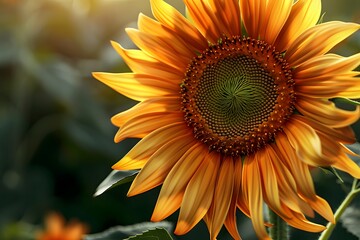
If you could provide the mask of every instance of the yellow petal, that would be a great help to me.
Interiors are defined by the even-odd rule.
[[[221,22],[221,25],[226,27],[226,32],[227,30],[228,37],[237,36],[241,36],[241,29],[240,10],[239,1],[237,0],[208,0],[209,3],[218,20]]]
[[[320,133],[319,131],[319,135],[321,139],[323,147],[323,152],[324,156],[328,161],[328,165],[331,165],[343,171],[347,172],[353,176],[359,177],[360,175],[360,167],[351,160],[347,154],[353,155],[354,154],[348,152],[351,151],[348,149],[342,144],[334,140],[332,137],[325,133]]]
[[[305,116],[315,120],[325,125],[327,125],[333,128],[340,128],[349,126],[354,123],[359,119],[360,115],[360,107],[357,107],[355,111],[349,111],[337,108],[334,103],[327,100],[304,97],[298,96],[296,103],[296,109]]]
[[[266,11],[267,0],[255,0],[251,1],[247,0],[240,0],[239,3],[240,3],[241,15],[245,28],[249,36],[250,37],[254,39],[258,39],[260,35],[261,31],[261,27],[264,23],[264,18]]]
[[[202,164],[196,172],[186,188],[184,195],[183,201],[181,205],[179,217],[177,225],[174,233],[181,235],[186,233],[194,227],[204,216],[208,210],[211,204],[213,197],[215,186],[215,182],[217,178],[217,174],[220,163],[220,157],[218,153],[214,152],[206,155]]]
[[[314,198],[316,194],[315,195],[315,190],[311,175],[308,166],[299,159],[298,158],[293,147],[290,144],[288,139],[286,135],[280,132],[276,138],[276,146],[280,153],[282,157],[281,158],[286,164],[292,176],[295,180],[297,184],[297,189],[300,193],[308,198]]]
[[[238,197],[241,193],[242,166],[242,162],[241,158],[234,158],[234,184],[232,198],[228,213],[224,223],[226,228],[231,235],[234,240],[241,240],[241,238],[239,234],[237,226],[236,213]]]
[[[307,29],[314,26],[317,22],[320,16],[321,12],[321,0],[298,0],[293,5],[289,16],[278,37],[274,45],[279,52],[285,51],[294,41],[296,39]]]
[[[143,14],[139,14],[138,21],[138,28],[141,33],[147,33],[154,37],[155,41],[157,41],[166,44],[165,48],[166,47],[173,49],[174,54],[186,57],[186,59],[192,59],[195,55],[195,49],[192,49],[187,42],[186,42],[175,32],[167,27],[163,25],[159,22],[150,18]]]
[[[234,165],[232,157],[226,157],[222,160],[217,179],[216,187],[214,195],[211,224],[209,231],[210,231],[210,238],[215,239],[219,233],[223,225],[227,215],[230,205],[232,197],[233,192],[234,180]]]
[[[154,58],[171,66],[179,70],[184,72],[189,62],[197,54],[193,53],[190,57],[190,55],[184,55],[177,51],[176,46],[171,44],[171,40],[174,40],[176,43],[175,39],[164,39],[146,32],[142,32],[136,29],[128,28],[127,27],[126,31],[131,40],[143,51]]]
[[[263,186],[264,193],[263,193],[265,200],[270,207],[276,212],[281,214],[281,206],[279,196],[278,181],[272,161],[269,159],[272,157],[268,151],[272,151],[271,146],[268,146],[263,149],[264,153],[263,155],[265,159],[261,159],[258,163],[262,182],[261,186]]]
[[[208,43],[206,39],[202,36],[198,29],[196,28],[183,16],[173,7],[164,1],[162,0],[150,0],[153,14],[157,20],[166,26],[178,33],[178,35],[192,47],[200,52],[204,50],[208,47]]]
[[[317,98],[331,98],[342,97],[346,98],[350,97],[345,94],[341,94],[345,92],[349,93],[349,88],[351,87],[350,85],[343,82],[342,84],[328,84],[326,83],[322,85],[310,86],[304,86],[304,85],[296,87],[297,94],[300,96],[310,97]],[[354,94],[351,94],[351,99],[353,95]]]
[[[297,95],[318,98],[330,98],[339,97],[356,98],[360,97],[360,85],[355,73],[352,70],[358,66],[360,62],[360,54],[357,54],[350,57],[343,57],[333,54],[329,54],[322,56],[317,56],[302,64],[293,71],[296,84]]]
[[[195,139],[193,141],[189,141],[189,138],[191,138],[191,131],[189,133],[175,138],[169,141],[159,148],[149,159],[143,167],[139,173],[133,181],[130,188],[128,192],[128,196],[134,196],[149,190],[163,183],[164,180],[172,168],[176,163],[184,154],[194,143]]]
[[[267,152],[268,156],[267,161],[271,162],[273,166],[275,173],[277,177],[278,191],[280,198],[281,203],[281,207],[274,208],[272,204],[270,205],[275,212],[281,217],[287,221],[288,217],[283,211],[283,205],[285,205],[290,208],[290,209],[299,213],[304,213],[309,216],[314,216],[314,213],[310,206],[298,196],[297,187],[297,183],[295,180],[293,175],[288,168],[290,167],[286,165],[286,160],[282,158],[287,157],[282,154],[281,155],[281,151],[277,153],[275,149],[279,150],[275,144],[267,146]],[[292,159],[289,161],[300,161],[297,159]]]
[[[264,14],[265,16],[264,20],[260,23],[259,27],[262,29],[260,33],[260,39],[263,40],[269,44],[273,45],[280,32],[289,16],[293,4],[293,0],[271,0],[273,1],[268,1],[266,9]]]
[[[159,98],[154,98],[145,100],[139,103],[131,108],[116,115],[111,118],[111,122],[116,126],[121,128],[125,123],[138,116],[149,113],[170,112],[179,111],[180,107],[180,101],[179,97],[163,97]]]
[[[345,154],[343,151],[343,149],[340,144],[340,143],[336,141],[325,133],[319,132],[318,133],[322,143],[322,152],[327,162],[326,166],[327,165],[328,166],[334,163],[341,155]]]
[[[173,112],[169,113],[165,112],[151,112],[153,113],[148,113],[136,116],[129,121],[125,123],[121,129],[116,133],[115,138],[115,142],[119,142],[127,138],[142,138],[154,131],[164,126],[172,124],[176,122],[180,124],[183,122],[183,116],[182,112]]]
[[[325,54],[336,45],[358,30],[360,29],[360,25],[353,23],[346,23],[337,21],[333,21],[317,25],[309,29],[304,32],[291,44],[286,52],[285,57],[287,61],[291,67],[296,67],[299,65],[316,56]]]
[[[347,156],[348,155],[343,154],[342,156],[337,159],[337,161],[332,165],[336,168],[340,170],[348,173],[355,178],[360,179],[360,169],[359,165],[358,165]],[[357,157],[359,157],[358,155]]]
[[[237,206],[242,212],[243,213],[248,217],[251,218],[250,214],[249,205],[248,207],[248,202],[246,202],[243,195],[244,195],[241,191],[238,197]]]
[[[350,127],[336,128],[332,128],[318,122],[302,116],[298,116],[298,118],[315,129],[318,132],[325,134],[332,140],[338,142],[340,142],[346,144],[352,144],[356,141],[354,132]]]
[[[300,82],[296,80],[296,91],[298,95],[311,98],[348,98],[355,99],[360,98],[360,86],[358,78],[354,77],[344,76],[338,76],[334,75],[326,80],[319,81],[313,80],[315,81],[310,81]]]
[[[259,168],[258,163],[259,161],[263,160],[263,157],[258,155],[264,152],[256,152],[256,154],[252,155],[246,157],[244,161],[243,172],[243,191],[245,195],[246,193],[245,199],[248,203],[251,217],[251,219],[255,231],[259,239],[266,239],[271,240],[267,233],[264,226],[263,211],[263,194],[261,184],[261,177]]]
[[[289,141],[292,146],[296,151],[297,156],[303,161],[308,164],[313,165],[315,161],[317,167],[321,164],[322,157],[320,137],[316,134],[315,130],[308,125],[299,120],[296,115],[293,115],[291,119],[287,123],[284,127],[284,131]]]
[[[160,76],[164,79],[171,80],[176,82],[180,82],[183,75],[183,71],[182,71],[156,59],[150,56],[144,52],[140,50],[132,50],[134,49],[129,50],[125,49],[117,42],[111,41],[112,46],[123,59],[128,66],[134,73],[138,73],[156,76]]]
[[[177,162],[169,173],[164,182],[159,195],[151,220],[154,221],[160,221],[169,216],[180,207],[183,197],[186,188],[194,174],[199,167],[203,161],[205,153],[209,150],[200,142],[196,142]]]
[[[328,221],[334,223],[335,223],[335,219],[332,211],[329,205],[325,200],[318,196],[315,196],[317,197],[313,200],[308,200],[309,203],[312,208]]]
[[[212,43],[215,44],[218,42],[219,38],[223,36],[223,34],[227,34],[227,27],[222,24],[212,10],[207,2],[208,1],[188,0],[184,0],[185,5],[186,4],[189,14],[195,25],[206,39]]]
[[[130,170],[139,169],[143,167],[151,155],[152,155],[160,148],[165,144],[176,136],[180,136],[185,135],[189,133],[188,127],[184,124],[173,123],[172,125],[164,126],[153,132],[142,139],[118,162],[111,168],[118,170]]]
[[[347,57],[343,57],[333,54],[328,54],[315,57],[304,63],[295,68],[293,72],[294,78],[299,79],[305,79],[310,78],[309,80],[315,77],[322,76],[328,76],[330,77],[339,74],[347,73],[359,66],[360,62],[360,53]]]
[[[359,73],[355,71],[348,71],[350,72],[346,72],[332,75],[318,75],[307,78],[294,78],[295,84],[297,86],[308,85],[312,86],[317,85],[321,85],[319,86],[326,84],[330,85],[340,81],[351,79],[354,79],[354,82]]]
[[[338,61],[343,58],[339,55],[331,53],[328,53],[328,54],[316,56],[309,60],[301,64],[295,68],[293,70],[294,78],[299,79],[299,83],[300,82],[304,79],[309,78],[315,78],[319,75],[321,76],[322,76],[321,71],[318,75],[316,70],[324,70],[324,68],[328,65],[332,64],[337,61]]]
[[[303,215],[303,214],[292,211],[289,209],[285,207],[284,206],[283,212],[284,210],[289,218],[286,220],[289,225],[302,230],[309,232],[320,232],[326,229],[327,228],[323,226],[318,224],[313,223],[307,220]]]
[[[139,74],[129,73],[112,73],[94,72],[93,75],[94,77],[107,85],[123,95],[135,100],[140,101],[161,96],[177,96],[179,91],[179,87],[178,85],[150,75]]]

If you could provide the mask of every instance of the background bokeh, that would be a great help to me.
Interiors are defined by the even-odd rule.
[[[113,136],[117,130],[108,119],[115,114],[134,105],[134,102],[116,93],[91,77],[91,71],[125,72],[129,70],[111,47],[109,41],[114,40],[129,48],[135,48],[125,35],[124,27],[136,27],[137,16],[141,12],[150,16],[149,0],[0,0],[0,240],[19,239],[34,239],[34,232],[43,227],[43,220],[47,213],[57,211],[69,219],[77,219],[87,224],[91,233],[100,232],[117,225],[130,225],[140,222],[149,221],[159,189],[152,190],[140,196],[126,198],[129,183],[108,191],[98,197],[93,197],[96,188],[111,171],[111,166],[121,158],[137,141],[133,139],[126,140],[118,144],[113,143]],[[323,0],[324,21],[336,20],[360,22],[360,0]],[[345,196],[344,185],[339,185],[335,176],[314,170],[317,192],[329,200],[334,211]],[[360,34],[357,33],[332,51],[347,56],[360,52]],[[175,239],[208,239],[208,234],[204,223],[201,223],[187,235]],[[249,220],[239,214],[240,220],[240,231],[244,240],[255,239]],[[356,239],[339,225],[331,239]],[[307,234],[292,229],[292,239],[316,239],[317,234]],[[169,1],[183,12],[184,6],[180,0]],[[229,239],[224,230],[218,239]],[[360,137],[358,123],[355,127],[359,139]],[[176,222],[176,214],[169,219]],[[325,223],[320,217],[317,222]]]

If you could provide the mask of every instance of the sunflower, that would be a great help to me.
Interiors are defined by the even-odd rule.
[[[320,0],[199,0],[184,0],[189,16],[185,17],[169,4],[162,0],[150,0],[154,19],[140,14],[138,20],[138,29],[128,28],[126,32],[139,49],[125,49],[116,42],[111,43],[133,72],[129,73],[93,73],[94,77],[126,96],[140,102],[130,109],[113,116],[112,123],[120,128],[115,137],[115,143],[127,138],[138,138],[142,139],[112,168],[119,170],[141,169],[129,189],[128,196],[133,196],[162,185],[151,220],[159,222],[180,209],[175,234],[185,234],[203,219],[208,227],[211,239],[215,239],[224,224],[234,239],[240,239],[236,224],[236,210],[240,210],[251,219],[257,236],[261,239],[269,239],[263,214],[264,203],[292,227],[311,232],[321,232],[325,227],[307,220],[316,212],[329,221],[334,222],[332,210],[326,201],[316,194],[310,170],[315,167],[334,167],[360,179],[360,168],[347,156],[353,154],[345,145],[355,143],[355,135],[350,126],[360,118],[360,107],[350,111],[338,108],[334,103],[333,98],[360,98],[359,72],[353,71],[360,63],[360,54],[344,57],[328,52],[336,45],[360,29],[359,24],[336,21],[318,23],[321,12]]]

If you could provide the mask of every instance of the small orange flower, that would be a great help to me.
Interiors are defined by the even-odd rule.
[[[82,237],[87,231],[87,227],[83,224],[82,223],[73,221],[66,225],[65,226],[65,221],[63,217],[60,215],[56,213],[52,213],[47,216],[45,221],[46,229],[37,236],[37,240],[78,240],[82,239]]]

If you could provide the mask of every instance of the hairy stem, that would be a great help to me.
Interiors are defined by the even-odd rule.
[[[273,240],[288,240],[289,238],[288,230],[288,226],[286,222],[281,219],[276,213],[269,209],[270,222],[274,225],[270,228],[270,235]]]

